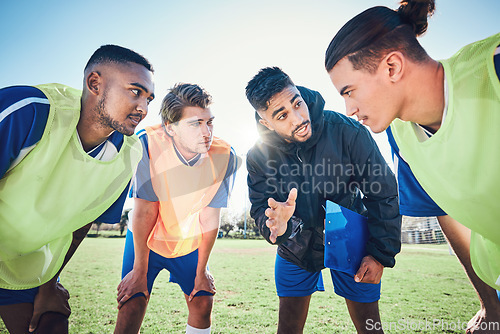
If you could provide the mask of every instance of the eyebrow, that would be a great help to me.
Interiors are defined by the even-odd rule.
[[[155,96],[154,93],[149,93],[148,89],[146,87],[139,83],[135,82],[131,83],[130,84],[132,85],[140,88],[145,92],[147,93],[145,94],[150,94],[150,95],[154,100]]]
[[[278,109],[274,111],[273,110],[272,117],[273,118],[281,111],[285,109],[286,108],[282,107]],[[293,103],[296,99],[300,97],[300,94],[296,94],[290,99],[290,103],[294,104]]]
[[[197,119],[195,120],[189,121],[186,123],[191,124],[197,123],[201,121],[204,121],[204,119]],[[207,120],[207,122],[212,120],[216,117],[214,116],[213,116]]]
[[[349,85],[347,85],[343,87],[340,91],[341,92],[339,92],[342,97],[344,95],[346,90],[352,87]]]

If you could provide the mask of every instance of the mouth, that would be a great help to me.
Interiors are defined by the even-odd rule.
[[[358,118],[358,122],[361,122],[359,123],[364,124],[365,122],[368,118],[369,117],[363,116],[357,116]]]
[[[142,116],[140,114],[139,116],[135,115],[131,115],[127,118],[129,118],[134,126],[137,126],[140,122],[142,120]]]
[[[308,121],[304,124],[302,125],[294,131],[294,135],[296,135],[300,137],[302,137],[307,135],[309,131],[310,122]]]

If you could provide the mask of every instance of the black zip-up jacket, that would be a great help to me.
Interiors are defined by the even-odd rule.
[[[288,143],[273,131],[269,130],[258,122],[260,116],[256,113],[257,126],[262,139],[249,150],[247,157],[249,196],[251,203],[251,215],[255,220],[263,236],[269,241],[270,231],[265,223],[267,219],[264,213],[268,206],[267,200],[271,197],[280,202],[285,202],[291,189],[295,187],[298,191],[295,213],[289,221],[286,233],[277,238],[278,254],[287,260],[308,271],[315,272],[324,268],[324,226],[326,199],[334,202],[368,217],[368,228],[370,236],[366,246],[366,251],[387,268],[395,265],[395,256],[401,249],[401,218],[399,210],[396,180],[367,129],[354,120],[336,112],[324,110],[324,100],[318,92],[299,86],[297,87],[309,109],[312,131],[312,137],[304,143]]]

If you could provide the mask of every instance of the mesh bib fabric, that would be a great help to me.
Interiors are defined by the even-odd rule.
[[[148,238],[147,244],[150,249],[167,258],[179,257],[188,254],[197,249],[202,239],[203,230],[199,220],[200,211],[209,204],[217,192],[225,176],[228,166],[230,154],[230,146],[221,139],[215,138],[207,154],[203,154],[194,166],[186,166],[178,158],[174,148],[172,140],[161,125],[146,128],[150,158],[150,170],[153,188],[159,200],[159,214],[155,225]]]
[[[59,84],[38,85],[50,101],[50,111],[45,130],[39,143],[17,166],[3,176],[0,183],[0,288],[13,289],[26,289],[42,285],[53,277],[60,269],[72,240],[72,233],[100,216],[119,196],[127,185],[142,154],[142,147],[137,137],[124,137],[124,142],[120,151],[114,159],[104,162],[94,159],[85,153],[77,137],[76,128],[79,119],[81,91]]]
[[[449,104],[446,118],[440,129],[428,140],[420,142],[415,134],[414,123],[395,120],[391,125],[396,141],[417,179],[425,190],[442,209],[455,219],[472,230],[471,243],[471,259],[474,269],[480,278],[494,288],[500,289],[500,206],[497,202],[500,198],[500,151],[499,147],[500,141],[500,84],[494,68],[493,59],[494,50],[500,43],[500,33],[486,39],[466,46],[451,58],[442,62],[449,86]]]

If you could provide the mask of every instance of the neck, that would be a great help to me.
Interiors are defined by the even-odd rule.
[[[108,127],[105,127],[100,124],[98,120],[98,116],[96,110],[92,108],[85,108],[84,104],[82,99],[82,106],[79,120],[77,126],[77,131],[81,141],[84,150],[87,152],[91,150],[103,142],[112,134],[114,130]]]
[[[184,158],[186,162],[188,162],[195,157],[198,153],[185,150],[182,146],[177,144],[173,138],[172,139],[173,143],[175,148],[180,155]]]
[[[444,88],[444,70],[441,64],[436,61],[432,60],[421,65],[416,65],[409,75],[411,76],[411,80],[408,80],[409,85],[407,88],[409,98],[407,102],[408,110],[400,119],[417,123],[430,129],[435,132],[440,128],[442,120],[445,103]]]

